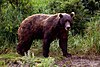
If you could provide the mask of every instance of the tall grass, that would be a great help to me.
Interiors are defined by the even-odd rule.
[[[100,17],[98,16],[94,17],[92,17],[90,22],[87,22],[86,24],[87,28],[85,30],[84,28],[85,35],[83,37],[79,35],[73,36],[70,35],[69,38],[69,51],[74,54],[86,54],[86,53],[90,54],[91,53],[96,54],[100,53]]]

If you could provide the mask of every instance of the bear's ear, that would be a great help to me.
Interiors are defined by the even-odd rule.
[[[71,12],[70,16],[73,18],[75,16],[75,12]]]
[[[62,18],[64,16],[61,14],[59,14],[59,17]]]

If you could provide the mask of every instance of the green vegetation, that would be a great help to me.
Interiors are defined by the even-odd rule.
[[[58,40],[56,40],[51,44],[50,51],[50,57],[46,59],[42,57],[41,58],[42,49],[41,40],[35,41],[34,41],[30,51],[35,53],[34,54],[37,56],[39,56],[40,57],[35,57],[33,54],[30,58],[30,53],[28,57],[20,57],[20,56],[16,54],[17,36],[17,30],[19,26],[23,19],[24,19],[28,16],[33,15],[31,14],[42,13],[51,14],[63,12],[69,13],[73,11],[77,14],[76,15],[73,22],[74,22],[72,29],[69,34],[68,48],[69,52],[75,55],[77,54],[80,55],[86,54],[87,55],[91,54],[95,55],[99,55],[100,53],[100,1],[98,0],[81,0],[83,1],[77,0],[50,0],[52,1],[46,0],[0,0],[0,55],[0,61],[0,67],[6,67],[7,63],[10,59],[13,63],[14,62],[21,59],[22,60],[21,63],[24,64],[28,62],[31,62],[28,64],[34,65],[32,66],[36,65],[37,67],[46,67],[50,66],[55,65],[55,67],[58,67],[53,63],[55,63],[55,59],[60,60],[61,57],[62,59],[61,53],[61,49],[60,49],[58,44]],[[2,58],[4,58],[4,60],[1,59]],[[8,61],[5,60],[7,59]],[[39,66],[37,66],[38,64]],[[44,65],[46,66],[43,66]]]
[[[43,57],[36,57],[35,58],[34,53],[29,52],[29,54],[22,57],[17,55],[18,54],[10,54],[12,53],[8,54],[4,54],[0,55],[1,60],[0,58],[1,62],[0,60],[0,67],[9,67],[7,66],[11,67],[15,65],[13,64],[17,64],[15,63],[20,64],[18,65],[23,67],[28,65],[30,67],[35,67],[33,66],[38,67],[52,67],[56,66],[56,67],[58,66],[54,65],[55,61],[53,60],[56,60],[52,57],[45,58]]]
[[[74,36],[70,36],[69,39],[69,48],[70,46],[69,51],[70,51],[74,53],[75,54],[88,54],[86,53],[91,54],[100,54],[100,33],[99,35],[100,31],[100,28],[99,30],[100,26],[100,19],[99,21],[100,17],[98,16],[94,16],[96,17],[92,17],[90,21],[91,22],[87,22],[86,25],[87,26],[85,30],[83,31],[85,32],[83,37],[79,35]]]

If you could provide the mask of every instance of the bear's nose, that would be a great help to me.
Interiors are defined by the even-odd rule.
[[[68,31],[70,28],[70,24],[68,24],[67,27]]]
[[[68,31],[70,28],[71,27],[67,27]]]
[[[70,30],[72,28],[70,27],[65,27],[66,30]]]

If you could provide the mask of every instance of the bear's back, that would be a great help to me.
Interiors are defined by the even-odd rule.
[[[35,14],[33,15],[28,17],[22,21],[21,25],[22,27],[26,25],[27,24],[31,23],[33,25],[44,25],[46,20],[52,16],[54,15],[41,14]]]
[[[27,17],[22,23],[26,21],[27,21],[31,22],[29,21],[36,22],[42,21],[48,18],[49,16],[50,18],[50,15],[42,14],[34,14],[34,15]]]

